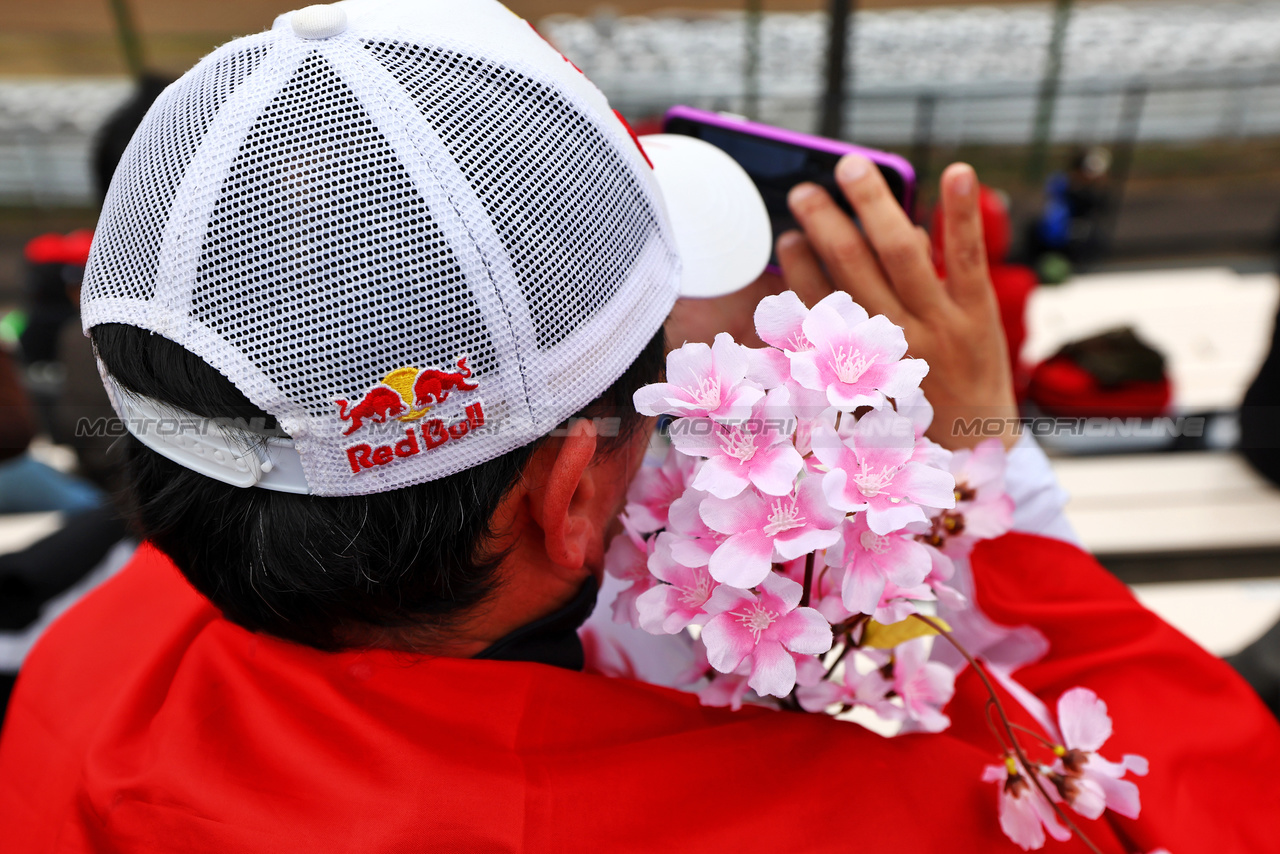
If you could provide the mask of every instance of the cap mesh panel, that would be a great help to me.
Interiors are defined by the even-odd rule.
[[[173,202],[186,170],[220,108],[270,50],[262,45],[226,55],[201,74],[189,74],[164,92],[156,102],[130,144],[116,171],[94,239],[95,260],[86,274],[84,299],[109,296],[148,300],[153,296],[161,244]]]
[[[388,143],[353,94],[321,56],[309,55],[249,132],[224,185],[204,242],[191,313],[240,349],[286,394],[315,416],[333,415],[335,398],[357,399],[385,374],[404,366],[452,368],[458,356],[469,355],[468,365],[477,376],[494,368],[493,346],[467,284],[426,203]]]
[[[369,42],[365,45],[405,88],[457,162],[486,211],[510,259],[535,326],[538,347],[551,348],[596,314],[629,276],[642,249],[659,228],[645,195],[627,164],[593,124],[558,93],[518,72],[449,50],[400,42]]]

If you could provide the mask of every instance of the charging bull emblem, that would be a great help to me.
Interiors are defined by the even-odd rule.
[[[382,424],[394,419],[401,421],[416,421],[425,416],[433,406],[444,402],[452,391],[473,391],[479,387],[478,383],[468,382],[472,374],[463,356],[456,361],[457,371],[443,371],[432,368],[403,367],[389,373],[359,400],[353,403],[345,399],[335,399],[340,419],[349,423],[342,435],[349,436],[369,422]]]
[[[471,391],[478,388],[477,384],[466,382],[471,376],[471,371],[466,365],[466,357],[461,357],[456,364],[459,370],[455,372],[445,372],[427,368],[417,375],[413,385],[414,405],[423,407],[444,402],[451,391]]]

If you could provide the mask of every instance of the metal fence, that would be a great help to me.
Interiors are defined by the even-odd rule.
[[[1218,0],[1209,4],[1171,0],[1079,4],[1061,41],[1062,73],[1046,142],[1085,144],[1211,140],[1280,136],[1280,0]],[[966,145],[1021,145],[1036,139],[1036,116],[1054,21],[1049,4],[860,12],[849,32],[853,57],[843,136],[873,145],[910,149],[926,159],[933,148]],[[633,119],[653,118],[676,103],[754,115],[766,123],[808,131],[818,127],[825,15],[817,14],[700,14],[618,18],[602,13],[591,18],[557,17],[540,22],[540,28],[604,90],[614,106]],[[0,80],[0,204],[50,206],[92,203],[88,153],[94,132],[131,91],[127,79]]]

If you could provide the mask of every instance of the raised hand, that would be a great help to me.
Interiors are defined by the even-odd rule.
[[[953,164],[942,175],[941,194],[944,215],[946,280],[940,279],[931,263],[929,241],[897,203],[878,170],[866,158],[849,154],[837,164],[836,180],[856,212],[861,228],[842,212],[820,186],[805,183],[793,189],[788,202],[804,232],[790,231],[778,237],[777,252],[786,284],[809,306],[836,290],[846,291],[871,314],[883,314],[905,330],[910,356],[927,359],[931,370],[920,386],[936,411],[929,437],[947,448],[969,447],[990,436],[958,429],[973,418],[1000,418],[1007,426],[1001,437],[1007,448],[1017,441],[1016,405],[1002,326],[985,255],[976,175],[968,164]]]

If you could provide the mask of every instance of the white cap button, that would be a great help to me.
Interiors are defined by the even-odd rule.
[[[344,10],[336,5],[312,5],[294,12],[290,19],[293,30],[297,36],[307,39],[325,39],[339,34],[347,30],[347,18]]]

